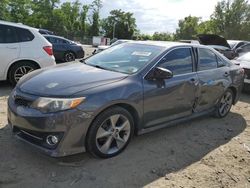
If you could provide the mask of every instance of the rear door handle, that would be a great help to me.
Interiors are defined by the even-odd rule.
[[[224,74],[225,77],[228,77],[229,75],[228,71],[227,73],[226,71]]]

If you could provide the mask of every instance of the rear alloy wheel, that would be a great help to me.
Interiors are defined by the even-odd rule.
[[[123,151],[128,144],[132,135],[134,130],[134,126],[133,119],[129,112],[122,108],[118,107],[114,107],[105,111],[98,116],[91,126],[90,129],[87,140],[87,147],[90,153],[91,153],[95,156],[106,158],[112,157],[118,154]]]
[[[64,56],[65,63],[66,62],[76,61],[75,60],[76,58],[74,53],[72,52],[67,52]]]
[[[9,72],[8,78],[11,83],[11,84],[15,85],[20,79],[20,78],[29,73],[33,71],[38,68],[34,63],[28,62],[21,62],[17,64],[16,64],[12,67],[11,68]]]
[[[225,92],[220,100],[220,101],[216,109],[215,115],[217,116],[215,117],[221,118],[225,117],[229,113],[231,108],[233,104],[233,93],[230,89]]]

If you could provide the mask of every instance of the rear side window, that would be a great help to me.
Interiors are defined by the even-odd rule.
[[[58,42],[56,43],[61,44],[68,44],[68,41],[61,39],[57,39]]]
[[[242,49],[245,51],[250,51],[250,44],[249,44],[242,46]]]
[[[17,43],[18,41],[18,37],[16,32],[16,28],[11,26],[1,25],[0,23],[0,43]]]
[[[27,29],[19,28],[17,28],[17,33],[19,37],[20,42],[25,42],[32,41],[34,39],[34,35]]]
[[[200,48],[199,51],[199,71],[201,71],[213,69],[217,68],[217,60],[216,56],[211,50],[207,49]]]
[[[243,42],[241,42],[237,44],[236,49],[244,45],[246,43]]]
[[[173,72],[174,75],[178,75],[182,74],[191,73],[193,70],[193,66],[191,52],[190,48],[178,48],[180,49],[175,49],[167,54],[160,62],[159,66],[167,69]]]

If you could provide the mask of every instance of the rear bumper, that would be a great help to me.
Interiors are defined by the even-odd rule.
[[[49,56],[46,54],[45,56],[38,59],[37,62],[38,62],[40,67],[42,68],[46,68],[47,67],[56,65],[55,58],[54,56]]]

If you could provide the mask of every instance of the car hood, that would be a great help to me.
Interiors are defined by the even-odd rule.
[[[217,35],[209,34],[202,34],[197,36],[200,43],[200,44],[207,45],[215,45],[224,46],[231,49],[230,45],[228,43],[225,38],[222,37]]]
[[[107,84],[113,83],[123,79],[128,75],[120,73],[101,69],[97,68],[81,63],[70,63],[67,64],[56,66],[52,68],[42,69],[33,72],[23,77],[18,84],[17,87],[23,92],[40,96],[58,97],[69,96],[79,92]]]

